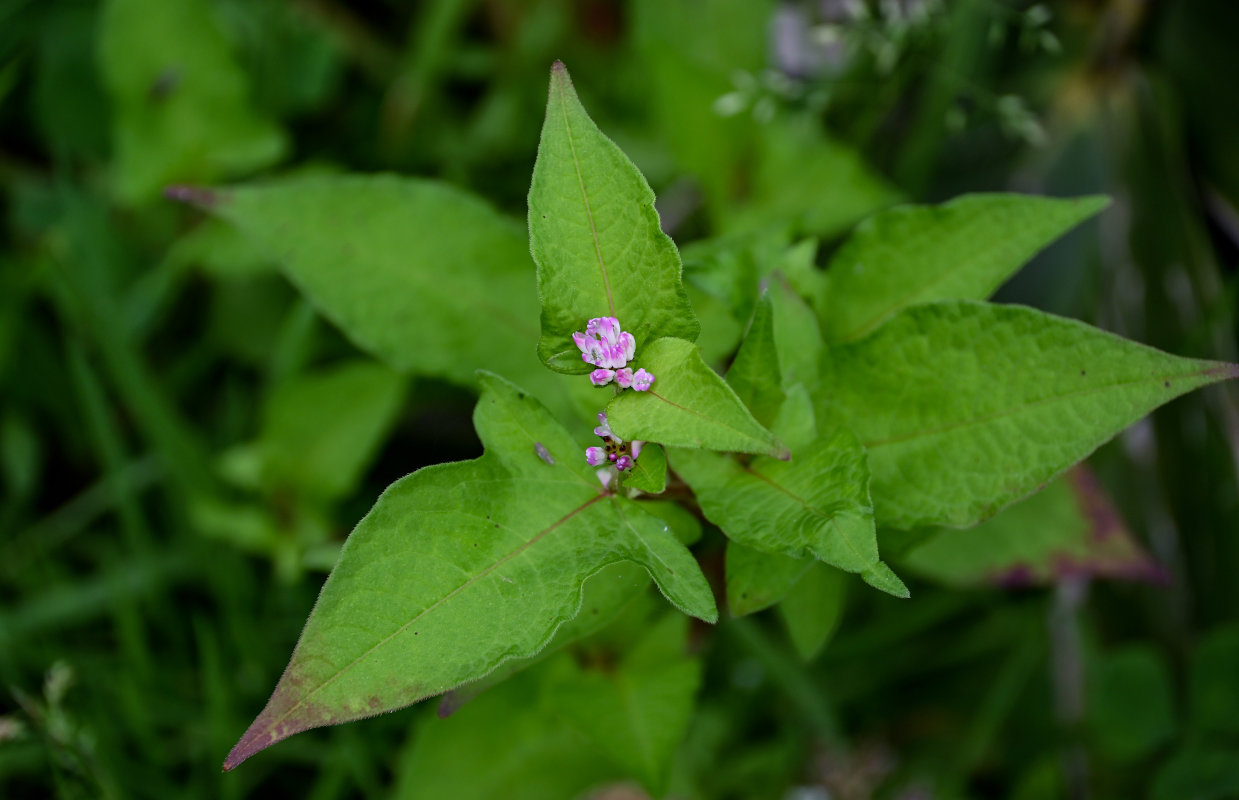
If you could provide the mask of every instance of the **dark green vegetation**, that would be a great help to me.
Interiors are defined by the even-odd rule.
[[[765,554],[732,547],[674,504],[657,509],[680,540],[690,542],[724,604],[714,628],[671,614],[650,588],[604,626],[580,615],[569,632],[587,637],[500,683],[491,678],[414,709],[295,737],[223,777],[217,766],[268,696],[343,539],[387,485],[422,465],[476,457],[474,367],[527,357],[529,372],[507,375],[559,413],[576,405],[566,382],[536,364],[537,310],[531,272],[486,272],[509,302],[477,314],[486,338],[451,339],[453,300],[480,290],[467,270],[345,315],[324,298],[336,269],[355,274],[355,285],[414,264],[523,257],[525,202],[553,59],[566,60],[593,118],[637,163],[659,196],[663,222],[679,246],[707,360],[726,365],[755,307],[739,280],[780,265],[769,295],[776,315],[814,297],[843,374],[861,361],[882,304],[834,310],[815,261],[838,289],[848,265],[884,257],[869,235],[916,222],[915,215],[880,217],[837,250],[856,222],[897,202],[939,203],[963,192],[1017,190],[1055,196],[1110,195],[1115,204],[1042,254],[996,295],[1092,323],[1172,354],[1234,362],[1238,179],[1228,37],[1239,21],[1226,4],[1155,4],[1133,17],[1125,4],[900,3],[918,14],[830,20],[752,0],[595,2],[383,3],[114,0],[104,3],[0,1],[0,166],[7,247],[0,256],[0,466],[5,487],[0,515],[0,794],[6,797],[559,797],[609,781],[666,782],[673,796],[780,797],[789,786],[823,785],[839,797],[1230,797],[1239,793],[1237,404],[1225,384],[1171,403],[1094,454],[1089,466],[967,532],[880,530],[879,545],[914,597],[896,601],[826,568],[763,564],[763,586],[743,585]],[[333,249],[333,227],[366,236],[402,203],[418,207],[416,230],[465,224],[479,233],[466,249],[408,233],[375,255]],[[209,186],[296,173],[299,181],[229,193],[235,228],[161,197],[167,184]],[[489,199],[500,215],[439,184],[382,183],[391,201],[339,189],[315,199],[316,175],[380,170],[440,180]],[[623,717],[633,697],[691,723],[678,751],[664,721]],[[985,297],[995,288],[969,266],[966,235],[953,297]],[[842,405],[857,419],[876,395],[847,383]],[[603,599],[633,585],[623,566],[598,577]],[[733,382],[758,417],[765,400],[737,368]],[[1022,262],[1041,246],[1013,234],[1003,253]],[[780,568],[786,596],[773,611],[761,595]],[[926,514],[924,501],[878,521],[905,526]],[[819,365],[783,363],[785,386]],[[209,207],[224,195],[183,190],[175,194]],[[865,431],[871,453],[891,432]],[[340,211],[306,223],[327,202]],[[695,709],[678,703],[699,684]],[[770,405],[795,408],[794,391]]]

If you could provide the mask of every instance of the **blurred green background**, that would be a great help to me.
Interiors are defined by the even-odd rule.
[[[269,256],[223,225],[162,196],[168,184],[217,185],[292,173],[385,171],[443,179],[522,219],[552,60],[564,59],[591,114],[643,170],[657,193],[665,226],[681,246],[713,236],[756,237],[773,229],[822,242],[818,263],[858,219],[897,202],[938,202],[968,191],[1111,195],[1113,206],[1038,257],[999,294],[1183,355],[1235,361],[1239,215],[1238,4],[1226,2],[947,0],[582,0],[0,0],[0,669],[0,797],[470,797],[468,774],[502,767],[529,796],[551,796],[545,774],[606,756],[562,740],[537,749],[541,728],[520,710],[538,688],[527,673],[474,712],[473,728],[438,721],[431,705],[293,738],[226,775],[218,765],[273,688],[342,539],[387,484],[422,465],[476,456],[471,389],[433,375],[401,375],[361,352],[298,295]],[[1162,585],[1065,577],[1018,591],[910,576],[911,602],[851,590],[835,636],[815,660],[800,660],[770,612],[693,632],[707,669],[697,711],[672,775],[673,796],[756,798],[1239,798],[1239,408],[1234,387],[1220,386],[1177,400],[1104,447],[1089,462],[1132,534],[1170,576]],[[697,549],[708,571],[719,572],[722,539],[709,530]],[[685,251],[688,272],[711,248]]]

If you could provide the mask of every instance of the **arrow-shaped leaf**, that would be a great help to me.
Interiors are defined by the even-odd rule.
[[[537,352],[547,365],[560,372],[581,373],[589,371],[570,335],[583,330],[589,318],[608,316],[617,317],[625,330],[634,333],[639,346],[644,340],[667,336],[694,340],[700,330],[681,281],[681,261],[673,241],[662,231],[654,204],[655,196],[638,169],[596,126],[581,104],[565,67],[558,61],[552,68],[547,112],[528,199],[530,248],[538,268],[542,332]]]
[[[673,446],[765,454],[786,458],[787,450],[778,439],[756,421],[728,384],[704,363],[695,344],[682,339],[664,338],[651,342],[637,352],[638,359],[634,366],[645,369],[656,377],[653,387],[645,392],[624,391],[611,401],[606,412],[611,429],[624,440],[650,440]]]
[[[868,451],[877,522],[899,528],[938,525],[967,528],[1040,487],[1155,407],[1196,388],[1239,375],[1239,365],[1176,357],[1080,323],[1027,308],[961,301],[906,308],[863,340],[834,348],[824,357],[819,409],[845,417]]]
[[[427,467],[393,484],[350,536],[270,701],[224,762],[228,770],[263,748],[306,729],[352,720],[402,707],[486,674],[504,661],[534,655],[580,607],[583,581],[609,564],[628,559],[644,566],[667,597],[682,610],[713,622],[717,615],[710,590],[694,559],[660,521],[631,501],[607,493],[580,457],[579,447],[542,405],[499,377],[485,374],[474,421],[487,452],[478,460]]]

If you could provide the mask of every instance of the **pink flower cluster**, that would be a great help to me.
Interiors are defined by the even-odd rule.
[[[656,377],[644,369],[633,370],[626,366],[635,356],[635,340],[632,334],[621,330],[619,320],[615,316],[589,319],[585,332],[574,332],[572,336],[574,342],[581,351],[583,361],[598,367],[589,374],[593,386],[606,386],[614,380],[622,389],[632,388],[637,391],[648,391]]]
[[[627,444],[612,432],[604,412],[598,412],[599,424],[593,432],[604,440],[603,447],[590,447],[586,449],[586,460],[592,466],[601,466],[614,465],[616,469],[622,472],[632,468],[644,444],[644,441],[634,441]]]

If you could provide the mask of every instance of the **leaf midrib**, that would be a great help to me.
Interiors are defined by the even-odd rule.
[[[616,316],[607,267],[601,249],[600,241],[590,201],[581,170],[580,161],[577,154],[571,125],[568,114],[567,92],[560,85],[560,104],[572,161],[585,208],[597,258],[601,273],[607,298],[608,307],[612,317]]]
[[[1113,383],[1082,389],[1067,393],[1045,398],[1016,407],[924,430],[914,431],[907,434],[887,437],[864,442],[865,449],[871,449],[939,435],[975,425],[982,425],[1005,417],[1014,416],[1036,408],[1071,399],[1125,387],[1149,383],[1164,382],[1173,379],[1179,380],[1203,376],[1218,370],[1212,368],[1186,373],[1176,373]],[[1178,391],[1175,396],[1184,394]]]
[[[758,472],[748,465],[740,465],[745,472],[758,478],[800,504],[807,510],[824,519],[826,523],[836,530],[835,521],[836,515],[827,516],[826,512],[817,508],[790,490],[762,473]],[[852,542],[849,537],[841,535],[837,537],[862,561],[874,563],[858,550]],[[810,552],[816,554],[810,546]]]
[[[769,443],[733,427],[723,422],[687,407],[681,405],[649,389],[648,394],[674,407],[733,433],[742,438],[767,446]],[[769,452],[767,449],[762,452]]]

